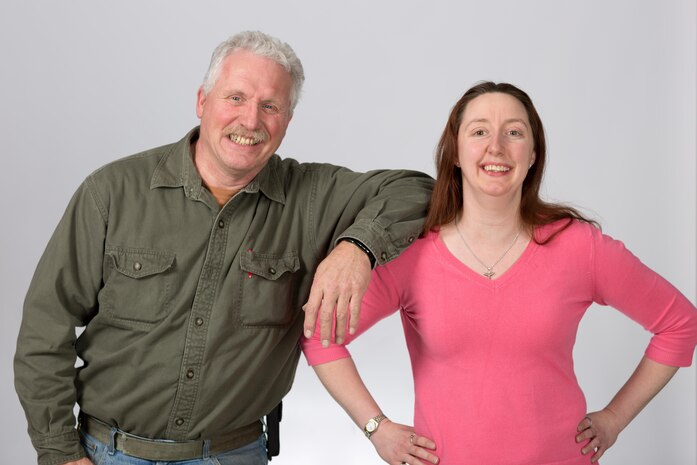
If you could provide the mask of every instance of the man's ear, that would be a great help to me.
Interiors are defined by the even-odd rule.
[[[196,105],[196,113],[199,119],[201,119],[206,101],[207,96],[206,95],[204,91],[202,85],[198,90],[197,94]]]

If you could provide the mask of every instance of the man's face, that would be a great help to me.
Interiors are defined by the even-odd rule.
[[[213,87],[207,95],[199,88],[197,103],[197,114],[201,121],[200,136],[196,144],[195,164],[205,182],[220,187],[241,187],[251,181],[261,170],[280,145],[291,118],[290,97],[292,82],[290,75],[282,66],[270,59],[257,56],[247,51],[235,51],[225,58],[221,66],[220,73]]]

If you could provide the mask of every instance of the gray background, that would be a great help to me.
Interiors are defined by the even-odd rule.
[[[260,29],[289,41],[303,61],[307,75],[306,90],[280,150],[282,155],[346,165],[354,169],[406,167],[433,173],[432,153],[450,108],[465,89],[482,78],[515,83],[530,92],[548,130],[550,163],[543,191],[548,199],[570,201],[601,221],[606,232],[624,241],[635,254],[696,301],[695,209],[697,9],[693,0],[605,1],[526,1],[336,2],[126,1],[108,3],[79,0],[63,1],[4,1],[0,16],[0,91],[3,152],[0,288],[4,321],[0,330],[0,390],[3,400],[0,441],[4,464],[35,463],[22,412],[12,387],[11,364],[24,294],[40,255],[72,192],[88,173],[110,160],[178,139],[197,122],[194,110],[195,94],[214,46],[232,33],[246,29]],[[327,395],[302,359],[294,389],[285,402],[281,456],[273,464],[382,464],[361,433]],[[697,445],[696,369],[682,369],[674,380],[626,431],[606,456],[603,464],[696,464]],[[593,307],[582,323],[575,353],[577,373],[592,410],[603,407],[629,375],[642,354],[650,335],[614,310]],[[391,317],[357,342],[353,350],[359,368],[384,411],[398,422],[411,422],[413,397],[412,383],[399,320]],[[463,434],[477,425],[462,425]]]

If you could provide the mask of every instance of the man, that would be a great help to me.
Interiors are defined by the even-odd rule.
[[[342,340],[346,326],[355,327],[360,300],[369,280],[372,261],[381,264],[393,258],[419,234],[431,187],[431,179],[419,173],[388,171],[361,174],[327,164],[303,164],[276,156],[304,82],[303,67],[290,46],[257,31],[238,34],[217,47],[198,95],[196,112],[202,122],[180,141],[113,162],[90,175],[75,193],[38,266],[27,296],[15,360],[16,388],[29,421],[29,432],[41,465],[87,465],[109,455],[109,463],[209,463],[211,457],[224,464],[264,464],[267,454],[261,419],[278,405],[291,386],[300,352],[298,342],[303,329],[311,335],[319,314],[323,342],[328,344],[336,308],[336,340]],[[77,430],[73,410],[76,401],[81,411]],[[76,355],[85,363],[75,369]],[[76,339],[75,327],[86,327]]]

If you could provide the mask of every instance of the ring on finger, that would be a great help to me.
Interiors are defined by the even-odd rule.
[[[409,440],[411,444],[414,444],[414,442],[416,435],[417,434],[413,433],[411,435],[410,433]]]

